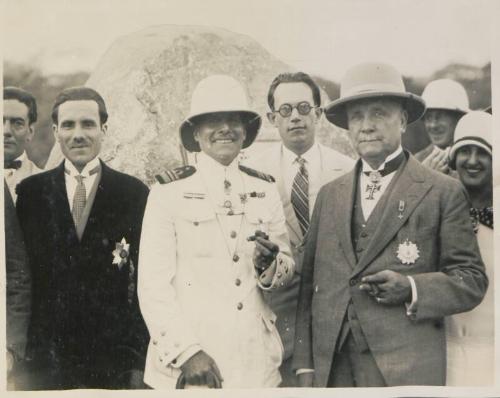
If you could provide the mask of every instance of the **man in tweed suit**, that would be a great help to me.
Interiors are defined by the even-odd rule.
[[[393,67],[382,64],[361,64],[348,71],[341,84],[341,97],[326,107],[325,114],[329,121],[340,127],[348,128],[353,144],[361,157],[353,171],[324,186],[319,193],[311,223],[305,251],[298,308],[294,357],[294,367],[298,372],[301,385],[322,387],[385,386],[422,384],[441,385],[445,384],[446,352],[443,318],[448,315],[469,310],[478,304],[484,296],[488,283],[469,218],[467,201],[464,189],[458,181],[424,167],[401,147],[401,134],[408,124],[420,118],[426,108],[422,99],[405,91],[401,76]]]

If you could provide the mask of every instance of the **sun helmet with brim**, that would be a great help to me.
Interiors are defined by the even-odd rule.
[[[365,99],[393,99],[400,102],[408,115],[408,123],[416,122],[424,113],[426,108],[424,99],[412,93],[406,91],[402,77],[396,69],[389,65],[378,63],[367,63],[358,65],[348,70],[341,82],[341,89],[340,98],[333,101],[325,107],[325,115],[328,121],[341,128],[348,129],[346,105],[353,102]]]
[[[262,122],[259,114],[249,109],[248,101],[246,93],[243,87],[238,81],[231,77],[226,75],[212,75],[200,81],[193,92],[191,103],[190,115],[183,121],[179,129],[181,141],[185,149],[191,152],[200,152],[201,149],[198,143],[194,138],[194,134],[198,123],[203,119],[215,114],[224,115],[230,115],[235,114],[239,115],[246,130],[246,137],[242,146],[243,149],[249,147],[255,139],[259,131]]]

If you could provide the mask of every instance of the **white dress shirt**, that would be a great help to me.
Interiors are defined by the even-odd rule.
[[[308,194],[309,202],[309,216],[311,217],[317,195],[321,186],[321,174],[322,170],[321,161],[321,152],[317,143],[315,143],[310,149],[300,156],[301,158],[305,159],[305,167],[308,173],[308,184],[309,190]],[[284,186],[287,194],[290,198],[292,189],[293,182],[299,170],[300,165],[297,161],[298,155],[291,151],[282,144],[281,168],[282,170]]]
[[[73,209],[73,200],[78,183],[75,177],[81,174],[84,178],[83,183],[85,187],[86,195],[86,199],[88,199],[91,190],[98,174],[94,172],[90,174],[96,167],[100,167],[99,157],[96,157],[85,165],[81,173],[75,167],[69,160],[65,159],[64,163],[65,171],[65,182],[67,194],[68,201],[71,212]]]
[[[21,161],[21,167],[17,169],[4,169],[4,177],[12,197],[14,203],[16,203],[17,197],[16,190],[16,186],[24,179],[32,175],[42,172],[43,170],[37,167],[32,161],[28,159],[25,151],[20,156],[15,159],[15,161]]]
[[[368,195],[367,188],[371,184],[370,177],[364,174],[364,172],[379,171],[383,170],[387,162],[397,157],[402,152],[402,148],[400,145],[397,150],[388,156],[378,169],[374,169],[362,158],[362,170],[359,181],[359,187],[361,195],[361,203],[364,219],[368,220],[372,212],[389,185],[396,173],[395,171],[382,177],[379,182],[380,189],[373,193],[373,199],[367,199]]]

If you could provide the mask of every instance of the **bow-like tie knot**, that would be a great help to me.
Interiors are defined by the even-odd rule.
[[[4,169],[15,169],[15,170],[19,169],[22,165],[22,161],[20,160],[11,160],[13,161],[4,162]]]

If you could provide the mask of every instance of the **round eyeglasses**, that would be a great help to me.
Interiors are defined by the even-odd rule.
[[[280,106],[280,108],[276,111],[274,112],[278,112],[282,117],[289,117],[292,113],[294,108],[297,109],[298,113],[301,115],[305,116],[309,114],[313,108],[317,108],[317,106],[312,106],[306,101],[302,101],[304,102],[299,102],[297,105],[293,106],[290,104],[286,103]]]

